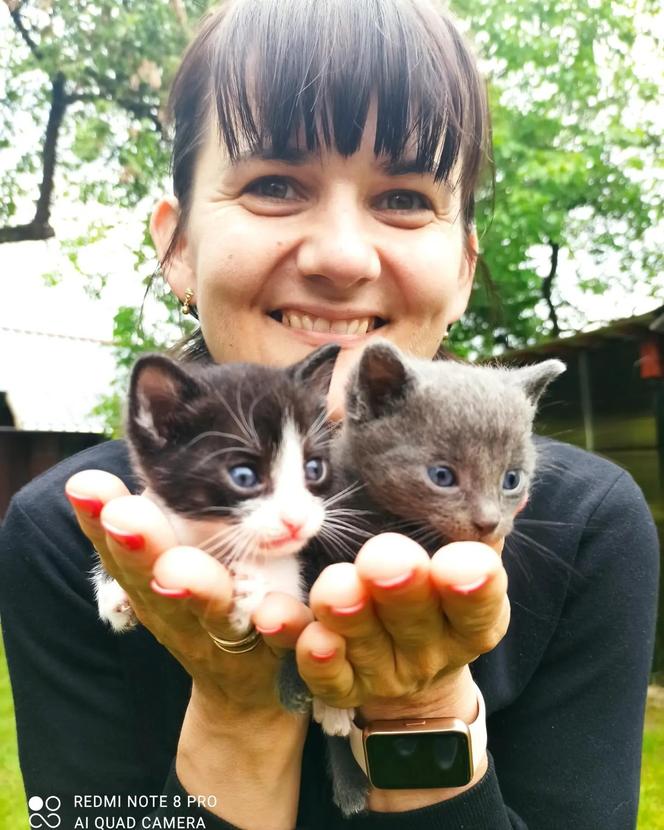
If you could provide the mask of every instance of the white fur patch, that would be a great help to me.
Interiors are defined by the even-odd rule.
[[[301,525],[300,540],[274,551],[275,556],[290,555],[298,550],[319,531],[324,519],[323,502],[307,489],[304,470],[303,439],[290,417],[284,424],[280,448],[271,471],[273,490],[271,494],[244,503],[242,507],[242,522],[244,527],[255,535],[260,542],[265,543],[281,538],[289,532],[284,522]]]
[[[134,628],[138,622],[125,591],[118,583],[107,575],[100,567],[93,574],[92,580],[94,585],[98,611],[100,619],[109,624],[114,631],[121,633]]]

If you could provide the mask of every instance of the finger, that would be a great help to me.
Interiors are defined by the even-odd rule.
[[[430,580],[430,558],[424,549],[411,539],[396,533],[384,533],[370,539],[362,548],[355,561],[358,573],[371,595],[376,612],[381,622],[401,651],[418,650],[425,644],[437,641],[442,636],[444,628],[439,597]]]
[[[356,680],[352,666],[346,658],[346,643],[343,637],[328,629],[320,621],[314,621],[304,629],[297,642],[296,649],[296,659],[299,673],[313,695],[325,700],[328,704],[344,708],[356,705],[359,699],[357,695]]]
[[[155,503],[144,497],[131,495],[113,499],[105,505],[100,516],[101,525],[106,535],[105,544],[107,555],[100,550],[104,564],[112,568],[115,576],[125,588],[139,588],[146,590],[152,576],[152,571],[155,560],[166,550],[177,545],[175,534],[166,517]]]
[[[113,499],[128,495],[129,491],[124,483],[117,477],[107,472],[99,470],[84,470],[69,478],[65,486],[65,493],[75,512],[79,524],[83,532],[101,554],[105,553],[106,543],[106,535],[100,521],[100,515],[105,504]]]
[[[254,614],[254,623],[271,649],[293,649],[300,635],[309,623],[313,621],[313,614],[310,608],[291,596],[280,592],[273,592],[268,594]]]
[[[352,563],[340,563],[329,566],[323,571],[310,592],[310,603],[316,617],[328,630],[341,636],[345,641],[345,655],[355,674],[358,686],[381,689],[380,693],[389,696],[403,693],[401,664],[395,651],[394,643],[378,616],[370,595]],[[339,694],[346,694],[346,688],[339,690]],[[343,706],[355,705],[345,700]]]
[[[509,621],[509,603],[507,599],[507,575],[495,550],[484,544],[475,542],[458,542],[449,544],[435,553],[431,562],[432,581],[439,590],[444,612],[456,634],[466,642],[469,648],[479,653],[491,650],[504,635]]]

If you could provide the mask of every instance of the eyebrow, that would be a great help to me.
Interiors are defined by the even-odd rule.
[[[277,152],[272,147],[262,147],[242,152],[235,159],[233,166],[238,166],[255,161],[279,161],[296,166],[302,166],[315,160],[318,156],[317,152],[294,147],[287,147]],[[403,159],[376,159],[375,165],[381,172],[391,176],[403,176],[411,174],[425,175],[432,172],[424,167],[417,159],[412,157]]]

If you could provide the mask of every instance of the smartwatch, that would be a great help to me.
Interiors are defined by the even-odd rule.
[[[414,717],[397,720],[376,720],[359,726],[355,723],[351,726],[350,743],[354,757],[373,787],[381,789],[408,789],[451,788],[467,785],[473,778],[476,766],[485,754],[487,742],[485,706],[481,692],[475,684],[478,706],[478,715],[470,725],[457,718],[420,718]]]

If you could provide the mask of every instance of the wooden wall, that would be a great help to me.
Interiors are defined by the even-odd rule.
[[[61,460],[82,450],[105,440],[104,436],[92,433],[37,432],[16,430],[10,427],[0,427],[0,523],[4,515],[12,495],[31,480]]]

